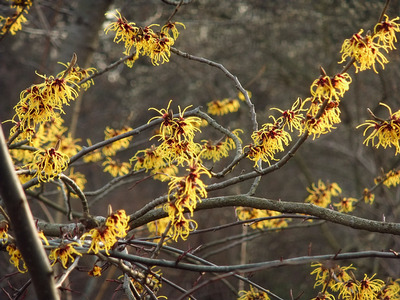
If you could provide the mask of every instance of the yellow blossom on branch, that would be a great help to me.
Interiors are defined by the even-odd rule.
[[[262,300],[270,300],[270,298],[266,292],[260,291],[252,286],[253,285],[250,285],[250,289],[249,291],[243,290],[239,291],[237,300],[255,300],[253,299]]]
[[[396,49],[394,45],[395,41],[397,43],[396,32],[400,32],[400,24],[399,24],[395,22],[400,20],[399,16],[391,20],[389,20],[389,18],[385,13],[384,18],[384,20],[374,26],[374,36],[379,40],[376,42],[386,49],[391,50]]]
[[[254,143],[244,148],[248,148],[247,153],[247,157],[251,160],[255,161],[255,166],[259,159],[270,164],[270,160],[276,160],[275,155],[276,153],[284,151],[284,146],[287,146],[291,140],[290,134],[282,128],[275,122],[274,124],[267,123],[263,125],[261,129],[252,133],[251,137]]]
[[[221,116],[230,113],[236,112],[240,108],[240,104],[238,100],[236,99],[224,99],[222,100],[215,100],[208,103],[207,102],[208,109],[208,113],[211,115],[216,115]]]
[[[364,141],[364,145],[368,146],[369,142],[371,142],[372,146],[378,148],[381,146],[384,148],[394,146],[396,150],[395,155],[400,154],[400,109],[393,114],[390,107],[383,103],[379,103],[388,109],[389,113],[389,119],[385,120],[377,117],[369,110],[370,114],[373,116],[374,120],[368,120],[364,123],[357,126],[357,128],[362,126],[366,126],[366,127],[363,133],[364,137],[367,134],[368,130],[373,129],[372,131]]]
[[[312,84],[310,90],[311,88],[311,94],[314,99],[318,99],[321,102],[326,99],[339,101],[341,99],[338,97],[343,97],[344,93],[348,90],[351,82],[351,77],[347,72],[342,74],[338,74],[332,77],[325,75],[320,76],[320,78],[315,80]]]
[[[391,170],[382,176],[380,176],[374,179],[375,183],[376,184],[377,184],[382,181],[383,181],[383,184],[388,187],[388,188],[397,186],[400,182],[400,170]]]
[[[102,268],[96,265],[94,265],[92,269],[92,271],[91,269],[88,273],[88,275],[93,277],[97,277],[101,276],[101,274]]]
[[[108,157],[107,158],[103,163],[102,165],[105,166],[104,171],[109,173],[114,177],[121,176],[129,174],[130,170],[130,164],[127,162],[121,162],[118,160],[113,160],[112,158]]]
[[[70,243],[62,243],[59,247],[52,249],[50,253],[49,258],[53,262],[51,263],[52,267],[57,261],[60,261],[63,267],[67,269],[67,264],[70,259],[73,263],[75,259],[74,257],[75,255],[82,256],[82,254],[77,251],[74,247],[75,246],[80,246],[80,244],[76,242],[72,242]]]
[[[302,129],[302,124],[305,117],[304,118],[303,112],[307,110],[303,107],[304,105],[307,101],[302,101],[302,99],[298,98],[293,104],[291,108],[287,110],[284,111],[280,109],[276,108],[271,108],[271,110],[276,110],[280,112],[282,115],[275,121],[279,124],[282,124],[283,128],[287,127],[292,133],[294,129],[301,131]]]
[[[360,288],[358,294],[358,299],[373,300],[377,299],[377,297],[379,293],[385,285],[384,281],[380,279],[373,279],[375,275],[374,273],[374,275],[370,277],[365,274],[363,280],[360,281]]]
[[[69,157],[65,154],[57,150],[59,144],[58,142],[55,148],[49,148],[45,150],[40,149],[35,152],[33,160],[30,164],[26,165],[30,170],[35,172],[33,176],[37,176],[38,180],[44,182],[49,181],[53,179],[62,172],[68,167]]]
[[[322,263],[313,263],[310,267],[316,268],[309,274],[315,274],[316,277],[315,280],[314,288],[320,285],[329,287],[335,291],[337,290],[334,286],[336,282],[346,282],[352,279],[351,278],[350,271],[356,269],[352,265],[348,266],[344,266],[342,267],[338,265],[332,261],[326,261]]]
[[[165,166],[166,164],[161,154],[160,150],[153,145],[151,147],[144,150],[141,150],[137,151],[135,155],[129,160],[132,165],[135,161],[135,165],[133,167],[134,170],[137,171],[144,169],[147,171],[152,169],[157,170]]]
[[[59,63],[66,67],[66,70],[63,71],[58,74],[57,77],[61,78],[65,76],[67,71],[73,75],[71,78],[73,82],[77,84],[81,81],[91,76],[96,73],[97,70],[94,67],[90,68],[84,69],[75,64],[75,65],[71,67],[69,61],[67,64],[61,63]],[[80,85],[85,91],[92,85],[94,85],[94,83],[93,79],[90,79]]]
[[[353,203],[356,203],[358,200],[354,198],[348,197],[343,197],[339,203],[334,203],[333,205],[338,208],[338,211],[341,212],[345,213],[352,212],[354,209]]]
[[[236,208],[236,213],[239,220],[249,220],[262,218],[275,217],[279,217],[277,218],[272,218],[269,220],[264,220],[256,221],[256,220],[252,223],[250,223],[250,227],[254,229],[273,228],[279,228],[288,227],[288,222],[287,224],[288,219],[283,218],[279,218],[282,213],[270,210],[265,210],[242,207]]]
[[[2,239],[2,243],[3,245],[7,243],[8,239],[8,230],[9,226],[7,221],[3,220],[0,223],[0,239]]]
[[[15,35],[17,31],[21,30],[22,28],[22,24],[26,23],[28,21],[27,20],[23,14],[24,12],[27,13],[27,9],[29,6],[26,5],[27,8],[25,8],[22,6],[17,6],[15,11],[10,17],[6,17],[0,16],[0,35],[3,35],[9,32],[13,35]]]
[[[318,206],[323,207],[327,207],[331,202],[331,197],[334,196],[338,196],[342,191],[340,187],[339,187],[337,183],[326,184],[319,180],[317,184],[317,186],[313,182],[311,188],[307,188],[307,190],[310,194],[305,200],[305,202],[311,203]]]
[[[117,152],[117,151],[128,148],[129,144],[133,137],[130,136],[125,138],[116,141],[105,146],[102,151],[105,156],[114,156]],[[105,140],[118,136],[127,132],[131,131],[132,129],[131,127],[125,126],[121,129],[114,129],[107,126],[104,133],[105,133]]]
[[[128,221],[129,223],[129,216],[126,216],[125,210],[120,210],[115,213],[110,215],[106,220],[104,224],[92,229],[88,232],[83,234],[81,237],[81,241],[85,241],[86,239],[90,239],[90,246],[87,253],[93,252],[95,254],[102,250],[109,254],[108,250],[110,250],[118,240],[118,238],[124,238],[126,235],[129,228]]]
[[[125,49],[124,54],[129,56],[133,47],[135,50],[134,55],[128,65],[131,67],[136,59],[141,55],[144,55],[150,57],[152,64],[156,66],[162,63],[169,61],[171,47],[174,43],[179,34],[177,27],[177,25],[185,27],[181,22],[170,22],[163,26],[160,31],[153,30],[152,27],[159,26],[158,24],[153,24],[143,27],[136,26],[134,22],[128,22],[117,10],[117,14],[113,15],[117,20],[105,28],[106,35],[110,31],[115,31],[114,43],[124,42]],[[170,34],[171,31],[172,37]]]
[[[6,248],[10,257],[9,261],[12,264],[17,268],[20,273],[25,273],[28,271],[25,263],[20,252],[17,248],[15,244],[8,244]]]
[[[188,174],[185,176],[180,177],[172,176],[168,184],[169,188],[168,197],[169,201],[173,201],[180,211],[181,210],[188,209],[192,215],[195,208],[196,208],[197,202],[201,202],[201,198],[206,198],[207,196],[206,186],[200,178],[200,176],[204,174],[211,178],[210,172],[196,159],[192,159],[189,163],[187,170]]]
[[[202,158],[207,159],[212,159],[214,163],[215,162],[218,161],[222,158],[230,156],[229,155],[229,151],[234,149],[237,147],[236,146],[232,138],[228,137],[224,137],[226,138],[217,142],[213,142],[209,140],[202,140],[203,146],[202,144],[202,149],[199,155],[201,159]],[[236,130],[233,130],[232,133],[236,135],[238,137],[239,133],[243,131],[239,129]],[[239,140],[241,142],[240,137]]]
[[[360,30],[358,33],[353,35],[351,39],[346,39],[343,44],[340,52],[342,53],[342,60],[338,63],[342,63],[349,57],[355,60],[354,65],[356,69],[356,73],[360,71],[366,70],[372,67],[376,73],[378,73],[375,66],[376,63],[379,63],[384,70],[384,65],[388,62],[387,58],[382,54],[381,49],[385,49],[382,45],[374,41],[374,37],[368,34],[366,36],[362,36],[363,30]]]
[[[191,232],[197,229],[197,223],[195,220],[187,218],[182,214],[180,214],[175,216],[172,222],[170,231],[169,232],[169,236],[175,241],[177,241],[179,237],[183,240],[186,240]]]

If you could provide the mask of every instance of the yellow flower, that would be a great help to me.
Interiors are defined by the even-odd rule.
[[[3,245],[7,243],[8,239],[8,230],[9,226],[7,221],[2,220],[0,223],[0,239],[2,239],[2,243]]]
[[[230,156],[229,155],[229,151],[232,150],[236,148],[236,146],[234,142],[230,137],[227,137],[223,140],[221,140],[217,142],[213,142],[209,140],[202,140],[203,145],[200,154],[199,153],[200,158],[208,159],[212,159],[214,163],[215,162],[218,161],[222,158]],[[238,129],[231,132],[237,136],[238,136],[239,132],[243,132],[239,129]],[[241,142],[240,137],[239,140]]]
[[[126,149],[129,145],[130,141],[132,140],[132,136],[128,136],[130,137],[123,138],[105,146],[102,151],[105,156],[114,156],[117,152],[118,151],[122,149]],[[112,129],[108,125],[105,130],[105,140],[118,136],[132,130],[132,128],[127,126],[125,126],[121,129],[120,130],[116,129]]]
[[[305,120],[303,120],[304,126],[300,132],[301,135],[306,129],[310,135],[313,135],[313,139],[318,138],[320,135],[329,133],[333,129],[335,129],[334,125],[341,122],[340,115],[339,102],[335,101],[328,101],[324,111],[319,118],[315,118],[321,107],[322,103],[316,100],[313,100],[307,113]]]
[[[143,27],[137,27],[135,23],[129,22],[117,11],[117,15],[113,14],[117,21],[112,23],[105,28],[106,35],[110,30],[115,32],[114,43],[124,42],[125,46],[124,55],[130,55],[131,49],[135,48],[135,54],[131,59],[126,62],[129,67],[132,67],[133,63],[139,56],[139,54],[149,56],[153,65],[158,65],[161,63],[168,62],[170,55],[170,48],[174,43],[179,34],[176,25],[185,26],[181,23],[177,22],[171,22],[162,27],[160,31],[155,31],[150,27],[159,26],[158,24],[153,24]],[[172,32],[172,36],[170,35],[170,31]]]
[[[349,266],[345,266],[341,267],[332,261],[326,261],[322,263],[313,263],[310,267],[316,268],[309,274],[315,274],[316,277],[315,280],[314,288],[320,285],[326,286],[330,287],[333,291],[339,290],[335,288],[335,282],[346,282],[351,280],[351,276],[347,271],[356,269],[351,265]]]
[[[235,99],[224,99],[222,100],[215,100],[208,103],[207,102],[208,109],[208,113],[211,115],[216,115],[221,116],[230,113],[237,112],[240,106],[239,100]]]
[[[347,57],[355,59],[354,65],[356,69],[356,73],[367,69],[373,68],[376,73],[378,73],[375,66],[377,61],[384,69],[384,64],[388,63],[388,61],[384,55],[379,50],[384,47],[374,41],[374,37],[370,35],[362,36],[363,30],[360,30],[358,33],[353,35],[351,39],[346,39],[343,44],[340,52],[342,53],[342,60],[338,63],[341,63],[345,61]]]
[[[170,36],[170,31],[172,32],[172,36],[175,41],[177,39],[179,35],[179,30],[178,32],[177,25],[178,25],[182,26],[184,29],[186,28],[184,24],[180,22],[169,22],[163,26],[161,30],[161,32],[167,35],[168,36]]]
[[[60,106],[64,104],[69,105],[70,100],[75,100],[78,96],[78,91],[73,87],[79,88],[76,83],[79,79],[75,74],[69,73],[64,77],[57,77],[55,78],[52,76],[47,77],[46,75],[41,75],[37,73],[38,76],[44,79],[44,83],[41,91],[44,97],[48,97],[49,103],[53,105]]]
[[[287,127],[292,133],[294,129],[301,131],[302,129],[302,125],[304,118],[303,111],[307,110],[303,108],[304,104],[308,101],[302,101],[299,97],[294,103],[290,109],[283,111],[281,109],[275,108],[271,108],[271,110],[275,110],[279,111],[282,115],[276,120],[277,123],[282,124],[283,128]]]
[[[172,221],[171,228],[169,235],[174,241],[177,241],[179,237],[183,240],[186,240],[191,232],[197,229],[198,225],[196,221],[192,219],[189,219],[185,218],[183,214],[178,214],[180,215],[175,216],[174,220]]]
[[[80,244],[76,242],[73,242],[69,243],[61,243],[59,247],[51,250],[49,257],[52,261],[51,265],[53,266],[57,261],[60,261],[63,267],[66,269],[69,258],[73,263],[75,259],[73,255],[77,255],[82,256],[82,254],[77,251],[74,247],[75,246],[80,246]]]
[[[126,214],[124,210],[120,210],[115,213],[110,215],[106,220],[104,224],[98,227],[91,229],[89,232],[85,233],[80,237],[83,242],[86,238],[91,238],[91,243],[87,253],[93,252],[95,254],[102,250],[109,254],[108,250],[110,250],[118,240],[116,238],[122,238],[126,236],[127,230],[129,230],[128,221],[129,223],[129,218]]]
[[[90,152],[90,153],[85,155],[83,159],[85,163],[92,162],[96,162],[102,159],[102,154],[100,149],[97,149]],[[92,143],[90,139],[87,139],[88,147],[92,146]]]
[[[105,165],[104,172],[108,172],[114,177],[121,176],[129,174],[130,170],[130,164],[127,162],[121,162],[118,160],[114,160],[107,156],[107,160],[102,163],[103,167]]]
[[[383,176],[385,178],[379,177],[375,179],[375,183],[377,183],[383,180],[384,180],[383,184],[388,187],[388,188],[397,186],[400,182],[400,170],[391,170]]]
[[[394,299],[399,299],[400,295],[400,290],[399,279],[398,279],[394,281],[391,279],[390,278],[380,292],[378,292],[378,299],[385,299],[389,300]]]
[[[348,281],[340,281],[335,283],[332,287],[333,290],[339,292],[339,299],[353,300],[360,299],[356,297],[358,297],[358,293],[360,288],[360,282],[353,279],[349,279]]]
[[[311,203],[318,206],[323,207],[327,207],[331,202],[331,197],[333,196],[337,196],[342,192],[340,187],[339,187],[337,183],[333,183],[326,185],[320,180],[319,179],[317,187],[313,182],[311,188],[307,188],[307,190],[310,194],[305,200],[305,202]]]
[[[276,153],[284,151],[284,146],[287,146],[291,140],[291,137],[289,133],[283,129],[279,127],[276,122],[273,124],[267,123],[263,125],[261,129],[252,133],[251,137],[253,140],[253,144],[248,146],[247,157],[251,160],[255,161],[255,166],[258,160],[260,159],[270,164],[270,160],[276,160],[275,155]]]
[[[237,300],[256,300],[254,299],[261,300],[270,300],[270,299],[267,293],[265,292],[260,291],[252,286],[250,284],[250,290],[248,291],[243,290],[238,292],[239,298],[238,296]]]
[[[25,273],[28,271],[24,260],[19,250],[20,249],[17,249],[15,244],[8,244],[6,248],[10,256],[10,263],[14,265],[18,270],[21,273]]]
[[[125,210],[118,210],[107,218],[105,225],[109,227],[115,236],[120,237],[125,237],[129,228],[128,221],[129,223],[129,216],[127,216]]]
[[[245,97],[242,92],[239,92],[238,94],[238,98],[242,101],[245,101],[246,100]],[[250,91],[246,90],[247,93],[250,99],[252,97],[252,93]]]
[[[379,43],[383,48],[391,50],[396,49],[393,42],[397,42],[396,33],[400,31],[400,24],[396,23],[400,18],[398,17],[395,18],[389,21],[389,17],[385,14],[384,16],[385,20],[384,20],[374,26],[374,37],[378,39],[377,43]]]
[[[153,169],[150,174],[154,174],[153,178],[156,180],[159,180],[163,182],[165,181],[169,181],[171,178],[172,177],[177,175],[178,171],[178,167],[174,165],[166,165],[166,166],[158,168],[159,169]]]
[[[400,110],[394,113],[393,114],[390,107],[384,103],[380,103],[380,105],[384,106],[388,109],[389,113],[389,119],[385,120],[378,118],[373,115],[374,120],[368,120],[364,123],[357,126],[357,128],[362,126],[366,126],[363,135],[365,136],[369,129],[374,129],[363,142],[367,147],[370,141],[372,146],[378,148],[381,146],[384,148],[394,146],[396,149],[395,156],[400,152]]]
[[[97,277],[101,276],[101,274],[102,268],[96,265],[94,265],[92,269],[92,271],[91,269],[88,273],[88,275],[93,277]]]
[[[335,297],[331,294],[329,292],[325,291],[326,292],[319,292],[317,296],[317,297],[312,298],[311,300],[335,300]]]
[[[365,203],[373,204],[371,203],[373,203],[375,198],[375,194],[374,194],[366,188],[365,188],[363,192],[363,198]]]
[[[169,201],[174,200],[176,206],[181,209],[187,208],[193,216],[193,212],[196,207],[198,201],[201,202],[201,198],[206,198],[207,196],[206,186],[200,178],[201,175],[204,174],[210,177],[212,176],[209,171],[195,159],[192,159],[189,163],[188,169],[185,169],[190,172],[185,176],[181,177],[172,176],[169,183],[168,182],[169,188],[168,197]],[[176,192],[173,199],[171,199],[171,195],[174,191]]]
[[[360,283],[360,288],[358,294],[358,299],[373,300],[377,299],[378,294],[385,285],[385,284],[382,280],[378,279],[374,279],[372,278],[376,275],[374,274],[373,276],[369,277],[365,274],[364,278]]]
[[[348,212],[352,212],[354,209],[353,203],[357,202],[358,200],[354,198],[349,198],[345,197],[341,199],[342,200],[338,203],[334,203],[333,205],[337,207],[339,212],[348,213]]]
[[[0,35],[4,35],[5,33],[9,31],[12,35],[15,35],[17,31],[21,30],[22,28],[22,24],[26,23],[28,21],[22,13],[23,7],[18,6],[16,10],[12,15],[11,17],[6,17],[0,16]]]
[[[150,110],[154,110],[161,115],[150,119],[149,122],[155,119],[162,119],[158,134],[152,137],[153,138],[158,137],[161,142],[157,149],[159,154],[167,164],[171,164],[175,161],[177,165],[182,165],[187,159],[189,157],[196,153],[198,153],[201,146],[194,142],[195,133],[200,132],[199,127],[201,123],[201,119],[197,117],[184,117],[185,112],[190,106],[185,108],[183,112],[178,105],[179,113],[179,117],[173,117],[173,113],[170,109],[171,100],[166,109],[159,110],[151,107]]]
[[[40,149],[35,152],[33,160],[30,164],[26,165],[31,171],[35,171],[34,176],[37,176],[38,180],[44,182],[52,180],[68,167],[69,158],[65,153],[59,152],[57,144],[55,148],[49,148],[45,150]]]
[[[243,207],[236,208],[236,213],[239,220],[249,220],[256,219],[260,218],[273,217],[281,215],[281,213],[277,211],[256,209]],[[288,226],[287,221],[289,219],[279,218],[274,219],[257,221],[250,224],[250,227],[254,229],[273,228],[280,228]]]
[[[64,77],[66,70],[68,70],[73,75],[72,80],[77,84],[81,81],[91,76],[97,72],[98,71],[94,68],[81,69],[79,66],[75,64],[74,66],[70,68],[70,62],[66,63],[68,64],[60,63],[61,64],[67,68],[56,76],[60,78]],[[94,83],[93,79],[90,79],[80,85],[85,91],[92,85],[94,85]]]
[[[162,156],[161,155],[159,148],[158,150],[153,144],[151,147],[144,150],[140,150],[136,152],[136,153],[130,160],[131,164],[136,161],[136,162],[133,168],[136,172],[142,169],[146,169],[146,171],[153,169],[157,170],[164,167],[166,164]]]
[[[315,80],[311,86],[311,95],[316,99],[322,102],[326,99],[339,101],[340,99],[349,88],[351,81],[351,77],[347,72],[342,74],[338,74],[333,77],[328,77],[330,76],[324,75],[320,76],[320,78]]]

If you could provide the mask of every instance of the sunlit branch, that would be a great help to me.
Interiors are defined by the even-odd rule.
[[[202,200],[202,202],[197,205],[196,210],[201,210],[215,208],[240,206],[277,211],[283,213],[297,213],[311,215],[327,221],[353,228],[375,232],[400,235],[400,224],[398,223],[381,222],[358,217],[338,212],[328,208],[324,208],[308,203],[304,203],[288,202],[255,197],[247,195],[235,195],[231,196],[227,196],[210,198]],[[131,222],[131,229],[166,216],[166,213],[161,209],[156,209],[151,211],[150,211],[141,217]]]

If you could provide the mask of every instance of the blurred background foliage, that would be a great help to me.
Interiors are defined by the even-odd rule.
[[[232,1],[194,0],[180,8],[173,20],[186,24],[175,44],[176,49],[221,63],[251,92],[260,125],[269,121],[272,106],[287,110],[298,97],[305,98],[310,95],[310,84],[320,75],[319,66],[323,67],[330,76],[341,70],[339,53],[342,42],[360,29],[373,30],[385,1],[295,0],[250,0]],[[159,0],[113,1],[112,0],[35,1],[27,18],[29,22],[16,36],[8,36],[0,42],[0,120],[10,120],[21,91],[41,79],[34,73],[56,75],[62,68],[57,62],[67,62],[76,51],[79,66],[101,69],[122,57],[123,46],[114,44],[112,34],[105,35],[103,30],[110,20],[104,13],[118,10],[130,21],[142,26],[154,23],[164,24],[175,8]],[[362,130],[354,127],[369,118],[368,107],[378,116],[387,117],[387,111],[377,104],[384,101],[397,111],[399,104],[400,57],[397,50],[388,55],[390,63],[376,75],[372,70],[356,74],[350,69],[353,83],[341,102],[342,122],[334,131],[313,142],[310,138],[291,161],[280,170],[262,177],[256,196],[279,200],[303,202],[307,195],[306,187],[319,180],[337,182],[343,189],[343,196],[360,198],[364,188],[372,186],[375,177],[397,165],[400,160],[394,156],[394,149],[378,150],[363,146]],[[122,65],[95,79],[95,86],[80,96],[80,104],[74,103],[66,110],[65,123],[84,146],[88,137],[94,142],[103,140],[106,125],[117,128],[128,125],[134,128],[147,122],[155,113],[147,111],[149,107],[163,108],[173,98],[172,107],[201,106],[205,109],[210,100],[238,97],[236,87],[220,70],[172,54],[169,63],[154,67],[147,57],[141,57],[131,69]],[[328,223],[308,228],[306,222],[292,221],[301,227],[277,231],[267,231],[248,241],[246,263],[312,254],[321,254],[362,250],[399,249],[399,237],[359,231]],[[91,209],[93,214],[105,214],[108,202],[116,209],[123,208],[132,213],[156,197],[166,193],[166,184],[147,179],[142,174],[96,201]],[[303,300],[315,296],[310,265],[266,270],[248,275],[252,280],[286,299],[291,289],[296,296],[304,290]],[[240,263],[241,249],[239,241],[228,242],[223,239],[243,233],[240,225],[223,230],[190,236],[187,242],[176,245],[185,250],[220,241],[217,245],[203,248],[197,253],[221,265]],[[376,193],[376,203],[372,206],[360,205],[354,214],[378,220],[397,221],[399,216],[399,191],[380,188]],[[90,299],[109,299],[118,285],[105,280],[115,278],[116,272],[111,269],[100,278],[92,279],[82,287],[88,276],[79,273],[70,277],[71,289],[81,291]],[[400,263],[370,258],[351,262],[363,273],[397,277],[400,272]],[[234,209],[218,209],[194,213],[200,229],[236,221]],[[245,132],[241,137],[246,144],[250,141],[251,126],[248,108],[243,104],[238,112],[215,119],[230,129],[240,128]],[[96,190],[112,179],[109,174],[102,173],[102,165],[77,163],[75,169],[85,174],[88,181],[86,191]],[[236,299],[226,282],[216,281],[196,293],[197,299]],[[189,290],[200,275],[176,270],[163,270],[164,275]],[[118,155],[126,161],[138,150],[150,146],[149,132],[134,139],[131,147]],[[247,193],[251,182],[244,182],[235,186],[213,192],[209,196]],[[35,216],[47,218],[42,206],[35,200],[30,200]],[[393,0],[387,13],[391,18],[400,14],[400,3]],[[12,272],[6,256],[0,260],[0,276]],[[202,138],[220,139],[219,133],[203,129]],[[178,293],[166,286],[161,294],[173,300]],[[252,163],[242,164],[229,177],[252,168]],[[228,278],[227,282],[237,288],[237,280]],[[56,221],[65,222],[65,216],[56,216]],[[220,170],[224,160],[212,167]],[[146,230],[136,232],[138,236],[146,236]],[[5,9],[6,4],[1,0],[0,9]],[[117,299],[123,299],[119,293]]]

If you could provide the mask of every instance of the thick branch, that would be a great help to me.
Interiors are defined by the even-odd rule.
[[[11,221],[11,227],[15,234],[17,246],[21,253],[29,271],[38,299],[59,299],[53,276],[53,272],[45,251],[39,238],[30,208],[25,195],[15,171],[11,158],[9,154],[2,128],[0,122],[0,194],[3,200]]]
[[[287,202],[249,196],[250,195],[236,195],[232,196],[227,196],[204,199],[202,202],[197,205],[196,210],[213,209],[215,208],[239,206],[278,211],[282,213],[297,213],[311,215],[327,221],[357,229],[390,234],[400,235],[400,223],[381,222],[358,217],[338,212],[331,209],[319,207],[315,205],[306,203]],[[157,209],[149,212],[137,219],[132,221],[130,224],[132,228],[138,227],[160,218],[168,216],[162,209]]]

